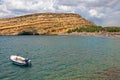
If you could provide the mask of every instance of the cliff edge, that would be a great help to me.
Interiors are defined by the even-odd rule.
[[[37,13],[39,14],[34,14],[22,16],[10,18],[2,19],[0,19],[0,35],[15,35],[30,34],[30,35],[33,34],[33,35],[40,34],[59,34],[63,33],[62,34],[67,32],[68,30],[78,28],[76,27],[92,26],[96,25],[94,23],[87,20],[81,17],[80,15],[72,13]]]

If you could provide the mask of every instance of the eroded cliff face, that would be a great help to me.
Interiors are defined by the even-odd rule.
[[[23,32],[37,34],[61,34],[65,33],[70,29],[74,29],[78,27],[91,26],[95,25],[95,24],[81,17],[80,15],[71,13],[40,13],[38,14],[34,14],[28,15],[17,17],[12,18],[0,19],[0,35],[17,35]]]

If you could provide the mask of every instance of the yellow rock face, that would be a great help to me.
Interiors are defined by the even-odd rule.
[[[95,25],[95,24],[81,17],[80,15],[71,13],[41,13],[37,14],[34,14],[28,15],[17,17],[12,18],[0,19],[0,35],[17,35],[22,32],[24,31],[29,32],[33,32],[34,35],[34,33],[43,34],[61,34],[65,33],[70,29],[74,29],[78,27],[91,26]]]

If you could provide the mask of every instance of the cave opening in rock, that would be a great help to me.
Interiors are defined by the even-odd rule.
[[[17,34],[19,35],[39,35],[39,33],[32,31],[23,31],[19,33]]]

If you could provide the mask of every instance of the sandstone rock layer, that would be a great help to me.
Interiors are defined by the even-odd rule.
[[[70,29],[74,29],[78,27],[92,26],[95,25],[94,23],[87,20],[81,17],[80,15],[72,13],[39,13],[37,14],[33,14],[22,16],[10,18],[2,19],[0,19],[0,35],[17,35],[23,32],[32,32],[34,34],[61,34],[65,33]]]

